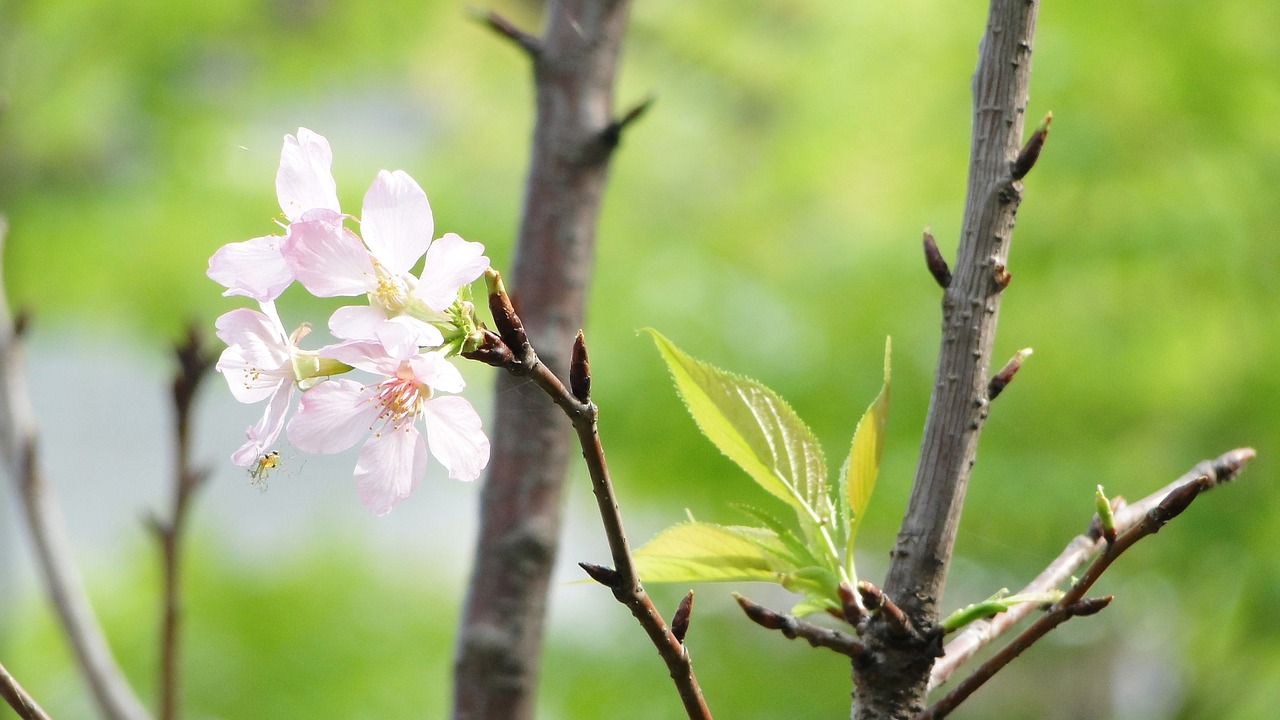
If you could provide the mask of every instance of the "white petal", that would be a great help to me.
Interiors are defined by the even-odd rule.
[[[372,401],[370,392],[359,383],[345,379],[325,381],[302,393],[297,412],[287,426],[290,443],[306,452],[328,454],[339,452],[351,447],[369,432],[378,415],[379,407]]]
[[[453,303],[461,286],[469,284],[479,278],[489,266],[489,260],[484,254],[484,246],[480,243],[470,242],[453,233],[449,233],[432,243],[428,251],[420,280],[412,294],[434,310],[443,311]]]
[[[470,481],[476,479],[487,464],[490,456],[490,443],[481,428],[481,420],[471,404],[464,398],[456,396],[440,396],[432,399],[425,404],[423,412],[431,454],[448,470],[449,477],[457,480]]]
[[[217,371],[223,373],[231,391],[238,401],[245,403],[255,403],[267,398],[282,385],[292,381],[292,369],[287,348],[278,334],[278,329],[269,317],[262,313],[245,308],[240,308],[221,315],[216,322],[217,336],[229,345],[222,353],[216,366]]]
[[[387,172],[381,170],[364,198],[361,221],[361,233],[371,253],[390,274],[400,275],[407,273],[429,248],[433,231],[433,217],[426,195],[414,180],[404,171]]]
[[[420,434],[412,425],[372,437],[363,447],[354,472],[358,495],[362,503],[377,515],[386,515],[395,504],[409,496],[425,473],[427,452]]]
[[[378,286],[372,263],[362,241],[339,224],[323,220],[295,222],[289,228],[289,233],[283,244],[283,254],[295,276],[316,297],[348,296],[365,294]]]
[[[293,281],[294,277],[280,251],[281,237],[267,236],[246,241],[227,244],[217,250],[209,260],[207,276],[227,288],[223,296],[244,295],[260,301],[270,301],[279,296]]]
[[[281,161],[276,180],[277,193],[281,208],[289,221],[297,221],[306,211],[318,208],[339,211],[335,182],[331,173],[332,151],[326,138],[305,128],[299,128],[297,136],[286,135],[281,155]]]
[[[366,305],[364,306],[347,306],[337,309],[331,316],[328,323],[329,328],[334,337],[346,340],[362,340],[375,341],[377,329],[387,319],[385,311],[379,307]]]
[[[415,380],[436,390],[455,393],[460,392],[465,388],[465,381],[456,367],[437,352],[422,353],[408,360],[413,371]]]
[[[401,362],[388,356],[383,346],[377,341],[355,340],[327,346],[319,351],[320,356],[330,358],[367,372],[390,377],[396,375]]]
[[[388,319],[379,325],[376,330],[376,337],[392,358],[407,360],[418,353],[421,347],[434,347],[443,344],[444,338],[438,328],[405,315]]]

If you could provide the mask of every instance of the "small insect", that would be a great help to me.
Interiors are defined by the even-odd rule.
[[[262,455],[249,470],[249,475],[252,483],[255,485],[265,489],[267,480],[272,470],[280,466],[281,462],[279,451],[272,451]]]

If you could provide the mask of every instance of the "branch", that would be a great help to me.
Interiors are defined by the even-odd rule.
[[[18,715],[23,720],[50,720],[50,718],[34,699],[29,695],[3,665],[0,665],[0,695]]]
[[[574,334],[584,325],[585,301],[593,258],[595,229],[612,147],[599,141],[611,123],[613,82],[629,6],[628,0],[553,0],[547,4],[545,25],[539,40],[490,22],[492,26],[530,51],[535,85],[536,115],[519,232],[510,278],[520,290],[519,306],[533,344],[543,350],[548,371],[564,378]],[[520,393],[515,376],[500,374],[495,393],[492,457],[480,501],[480,522],[470,582],[458,635],[455,664],[453,717],[457,720],[525,720],[533,716],[544,616],[561,523],[561,494],[572,445],[553,407],[537,394]]]
[[[1252,448],[1241,448],[1224,454],[1213,460],[1203,461],[1170,484],[1135,503],[1121,506],[1114,512],[1116,532],[1122,535],[1143,520],[1148,512],[1175,490],[1205,476],[1210,479],[1209,489],[1234,479],[1256,454]],[[1009,610],[990,619],[973,622],[946,645],[945,654],[933,667],[929,684],[931,690],[945,683],[956,670],[983,647],[1006,632],[1014,625],[1037,609],[1038,605],[1027,603],[1013,606]],[[1018,594],[1043,593],[1058,587],[1075,574],[1076,570],[1103,548],[1105,541],[1096,523],[1087,531],[1071,540],[1057,558]]]
[[[778,630],[788,639],[804,638],[812,647],[824,647],[852,658],[858,658],[865,655],[866,649],[855,637],[837,630],[815,625],[794,616],[774,612],[734,592],[733,596],[750,620],[767,629]]]
[[[1039,0],[992,0],[973,79],[973,126],[965,208],[955,267],[942,299],[943,328],[933,390],[911,493],[883,588],[923,636],[929,636],[934,628],[977,443],[988,412],[988,379],[1000,301],[1004,287],[996,279],[995,266],[1005,264],[1022,187],[1011,173],[1020,152],[1030,76],[1031,52]],[[923,708],[932,658],[921,657],[927,646],[913,650],[888,634],[873,630],[870,643],[894,663],[855,664],[854,718],[900,716]]]
[[[193,467],[190,455],[190,428],[195,395],[202,381],[213,368],[217,358],[205,345],[195,325],[189,329],[186,342],[174,348],[179,367],[173,382],[173,398],[175,414],[175,452],[174,489],[168,521],[153,516],[151,526],[161,550],[163,599],[161,616],[158,679],[160,720],[171,720],[177,716],[179,701],[179,637],[182,600],[180,579],[181,567],[181,545],[191,500],[208,475],[207,470]]]
[[[149,716],[130,686],[112,654],[105,635],[94,614],[73,556],[69,536],[52,488],[46,483],[38,465],[36,424],[27,389],[20,333],[26,323],[20,318],[15,324],[0,287],[0,452],[17,489],[26,520],[38,566],[56,613],[74,653],[79,668],[102,715],[109,720],[146,720]],[[0,247],[8,226],[0,218]]]
[[[916,716],[915,720],[933,720],[944,717],[1016,657],[1053,629],[1072,617],[1094,614],[1110,603],[1111,597],[1085,601],[1084,596],[1119,556],[1140,540],[1156,533],[1166,524],[1186,510],[1200,493],[1217,485],[1221,481],[1207,474],[1202,474],[1167,493],[1156,505],[1145,512],[1130,528],[1109,544],[1058,602],[991,658],[985,662],[955,688],[928,709]]]
[[[496,271],[490,271],[486,278],[491,285],[490,304],[499,334],[487,333],[480,347],[463,355],[504,369],[514,376],[528,378],[546,393],[571,421],[578,438],[608,542],[614,567],[610,568],[587,563],[580,564],[591,578],[610,588],[618,601],[627,606],[644,630],[666,664],[690,720],[710,720],[711,715],[700,690],[683,637],[687,629],[692,600],[689,594],[676,614],[681,627],[678,633],[669,627],[648,596],[637,574],[598,431],[598,409],[589,398],[590,379],[587,352],[581,331],[575,338],[570,371],[572,391],[538,357],[531,344]]]

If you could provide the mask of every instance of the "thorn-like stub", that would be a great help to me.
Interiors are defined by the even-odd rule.
[[[622,134],[625,129],[647,112],[656,100],[655,96],[651,95],[610,123],[600,132],[600,143],[609,150],[616,148],[620,143]]]
[[[580,561],[579,565],[592,579],[601,584],[612,589],[616,588],[620,577],[619,573],[615,570],[605,566]]]
[[[693,590],[689,590],[687,594],[683,597],[676,610],[673,616],[670,627],[672,634],[678,642],[682,644],[689,628],[691,616],[694,594]]]
[[[569,374],[570,384],[570,389],[575,398],[583,403],[590,403],[590,388],[591,382],[589,364],[583,332],[579,329],[573,344]]]
[[[1106,608],[1113,601],[1114,596],[1107,596],[1092,598],[1085,598],[1078,601],[1069,606],[1069,611],[1072,616],[1079,617],[1083,617],[1095,614]]]
[[[522,352],[528,343],[527,336],[513,303],[505,288],[500,275],[496,270],[490,269],[485,272],[486,283],[489,288],[488,304],[499,335],[513,353]]]
[[[1011,170],[1011,176],[1014,181],[1019,180],[1026,176],[1034,166],[1044,146],[1052,119],[1051,111],[1044,118],[1031,135],[1013,163]]]
[[[1021,367],[1024,360],[1033,353],[1032,348],[1024,348],[1016,353],[996,375],[989,381],[987,396],[988,400],[994,400],[1012,380]]]
[[[951,272],[947,263],[941,253],[928,227],[923,232],[922,242],[927,268],[939,286],[944,289],[948,288],[952,278]]]
[[[1150,511],[1151,518],[1160,525],[1164,524],[1178,516],[1189,507],[1202,490],[1211,485],[1211,479],[1203,475],[1190,482],[1184,484],[1173,490],[1160,502],[1158,506]]]
[[[512,42],[532,58],[536,58],[542,52],[542,44],[539,38],[518,28],[511,22],[494,11],[471,10],[472,16],[500,35]]]
[[[509,367],[515,363],[515,356],[502,338],[492,331],[486,328],[478,331],[474,347],[461,353],[462,357],[484,363],[494,367],[503,368]]]

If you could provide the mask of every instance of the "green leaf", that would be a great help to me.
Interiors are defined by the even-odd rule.
[[[780,582],[781,575],[794,568],[780,558],[787,556],[787,551],[774,533],[767,529],[688,522],[665,529],[633,554],[637,571],[643,582],[756,581]]]
[[[732,506],[757,520],[766,528],[774,533],[778,540],[781,547],[786,550],[786,555],[781,557],[795,567],[818,566],[822,564],[815,552],[811,549],[796,535],[794,531],[775,517],[766,512],[744,504],[733,503]]]
[[[762,488],[791,505],[807,520],[820,524],[834,520],[827,492],[825,459],[812,432],[777,394],[754,380],[721,370],[687,356],[657,331],[650,331],[681,396],[700,429],[721,452],[747,472]]]
[[[875,485],[883,449],[890,388],[890,362],[891,344],[887,337],[885,347],[884,370],[884,381],[880,391],[857,424],[852,442],[850,453],[842,469],[841,482],[851,516],[847,539],[847,549],[852,550],[854,539]]]

